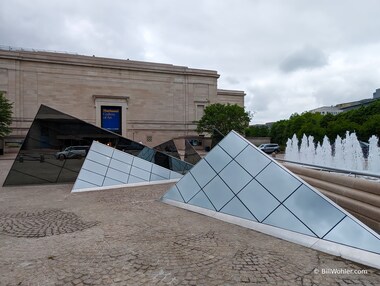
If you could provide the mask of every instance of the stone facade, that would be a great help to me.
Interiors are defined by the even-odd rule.
[[[101,127],[101,106],[120,106],[122,110],[121,135],[150,146],[154,146],[175,137],[195,134],[196,122],[202,117],[205,106],[216,102],[244,105],[244,92],[240,91],[222,90],[217,90],[217,80],[219,76],[216,71],[195,69],[182,66],[125,60],[93,57],[60,53],[11,50],[0,50],[0,89],[13,104],[13,132],[6,140],[10,141],[24,138],[41,103]]]

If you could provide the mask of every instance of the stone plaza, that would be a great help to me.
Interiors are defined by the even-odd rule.
[[[72,184],[2,187],[0,193],[0,285],[267,285],[379,285],[380,271],[251,230],[159,202],[159,198],[173,185],[167,184],[71,194]],[[0,180],[1,186],[14,160],[10,157],[5,157],[0,162]]]

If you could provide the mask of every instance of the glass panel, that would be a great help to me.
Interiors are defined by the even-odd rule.
[[[259,182],[276,197],[282,202],[284,200],[296,189],[301,185],[301,182],[297,180],[294,176],[284,170],[273,162],[272,162],[255,178]]]
[[[209,200],[206,196],[203,191],[199,191],[197,195],[192,198],[188,203],[196,206],[212,210],[215,210],[213,206]]]
[[[90,160],[86,160],[83,165],[82,168],[93,172],[104,176],[105,175],[107,171],[107,167],[103,165],[96,163]]]
[[[122,182],[111,179],[106,177],[104,181],[103,186],[112,186],[124,184]]]
[[[128,174],[124,173],[114,169],[109,168],[107,172],[106,177],[110,178],[114,180],[120,181],[122,183],[127,183],[128,181]]]
[[[292,231],[312,236],[316,236],[290,212],[284,206],[280,205],[277,209],[266,218],[262,223],[268,224],[274,226]]]
[[[257,220],[254,217],[248,210],[241,202],[237,197],[234,197],[229,203],[220,210],[220,212],[231,215],[250,220],[255,221]]]
[[[176,185],[181,194],[185,201],[186,202],[188,202],[200,189],[199,185],[197,183],[194,179],[192,175],[189,173],[181,179]]]
[[[254,177],[264,168],[271,162],[267,157],[253,147],[248,145],[235,159],[238,163],[242,166]]]
[[[91,184],[88,182],[86,182],[79,179],[77,179],[74,185],[73,190],[88,188],[92,188],[97,187],[99,186]]]
[[[23,185],[32,184],[39,184],[54,183],[45,180],[41,178],[39,178],[26,174],[19,172],[16,170],[10,170],[5,182],[3,186]]]
[[[280,203],[258,183],[254,179],[238,194],[239,199],[241,200],[260,222],[274,210]]]
[[[79,179],[98,186],[102,186],[103,180],[104,180],[104,176],[99,175],[84,169],[82,169],[79,174],[78,179]]]
[[[95,141],[93,141],[93,144],[91,146],[91,150],[99,153],[109,157],[113,157],[112,156],[114,149],[106,145],[99,143]]]
[[[99,153],[94,152],[90,150],[87,156],[87,160],[88,159],[101,164],[107,166],[109,165],[111,158],[107,156],[99,154]]]
[[[113,159],[112,158],[109,167],[113,168],[114,169],[118,170],[124,173],[130,173],[131,165],[125,164],[117,160]]]
[[[126,164],[127,164],[131,165],[133,160],[133,156],[127,153],[117,150],[115,150],[113,156],[113,158]]]
[[[171,171],[170,174],[170,179],[174,179],[181,178],[184,176],[176,172]]]
[[[149,181],[154,181],[167,180],[167,178],[164,178],[160,176],[156,175],[152,173],[151,172]]]
[[[229,155],[218,146],[216,146],[206,155],[205,159],[212,167],[215,171],[219,173],[232,159]]]
[[[354,247],[373,252],[380,254],[380,239],[376,237],[361,226],[350,218],[346,216],[343,220],[328,233],[324,238],[324,239]]]
[[[139,158],[135,157],[133,161],[132,167],[133,166],[135,166],[139,168],[147,171],[150,172],[152,167],[152,163]]]
[[[154,159],[156,151],[148,147],[144,147],[142,151],[137,155],[138,157],[145,161],[154,162]]]
[[[155,164],[154,164],[152,168],[152,173],[153,173],[162,177],[165,178],[169,179],[170,177],[170,172],[172,172],[168,169],[167,169],[159,166]]]
[[[217,176],[210,182],[210,183],[205,186],[203,190],[207,195],[215,207],[218,212],[234,195],[234,194],[222,180]]]
[[[323,237],[331,228],[346,215],[343,213],[330,203],[310,189],[306,186],[302,185],[299,189],[290,196],[283,204],[293,213],[305,224],[315,233],[317,234],[319,238]]]
[[[188,141],[189,140],[185,140],[185,151],[184,160],[189,163],[193,165],[194,165],[199,162],[202,158],[201,157],[194,148]]]
[[[78,173],[73,171],[62,168],[61,173],[60,171],[59,177],[57,181],[57,183],[69,183],[75,181],[78,176]]]
[[[164,199],[165,198],[181,202],[184,202],[183,199],[175,185],[164,195]]]
[[[221,147],[233,158],[241,152],[248,144],[243,138],[235,134],[234,132],[230,132],[219,144],[220,148]]]
[[[138,177],[144,180],[145,181],[149,181],[150,177],[150,172],[145,171],[141,169],[137,168],[133,166],[132,166],[131,170],[130,175],[134,175],[132,176]]]
[[[147,182],[139,178],[133,176],[129,176],[128,184],[134,183]]]
[[[19,175],[15,175],[18,173],[11,173],[16,176],[14,182],[17,186],[17,179],[20,180],[20,184],[24,183],[27,184],[29,179],[34,183],[40,182],[41,183],[56,183],[60,172],[61,172],[62,168],[58,166],[51,164],[46,161],[40,161],[39,157],[33,158],[30,156],[25,158],[22,162],[16,161],[14,163],[11,170],[17,171],[20,174],[24,174],[29,176],[23,178]],[[3,185],[9,184],[7,180]],[[41,181],[38,180],[41,179]]]
[[[180,159],[180,155],[179,154],[176,146],[173,140],[169,140],[154,147],[155,150],[160,151],[175,158]]]
[[[234,161],[232,161],[228,166],[221,171],[219,175],[227,184],[232,190],[235,194],[239,192],[252,178],[247,172]]]
[[[191,170],[190,172],[194,177],[200,185],[202,187],[206,185],[216,174],[215,172],[205,160],[201,160],[203,161],[198,162]]]

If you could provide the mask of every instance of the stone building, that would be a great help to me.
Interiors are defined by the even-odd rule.
[[[13,103],[13,133],[5,139],[5,150],[17,145],[25,136],[40,105],[44,104],[93,124],[110,130],[149,146],[154,146],[178,136],[195,135],[196,121],[202,117],[205,106],[214,103],[229,103],[244,106],[244,91],[221,90],[216,87],[219,75],[216,71],[190,68],[182,66],[118,59],[103,58],[63,53],[6,49],[0,50],[0,90]]]

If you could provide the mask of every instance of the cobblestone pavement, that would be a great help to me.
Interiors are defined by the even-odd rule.
[[[380,271],[278,239],[247,229],[161,203],[157,201],[170,185],[70,194],[71,185],[50,186],[0,187],[0,285],[187,285],[380,285]],[[12,161],[0,160],[0,184],[3,180]],[[335,270],[341,274],[331,274]]]

